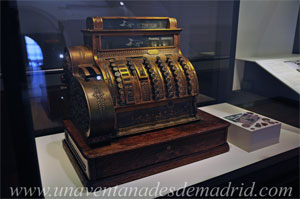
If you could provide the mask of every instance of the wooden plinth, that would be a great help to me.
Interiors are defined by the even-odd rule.
[[[202,111],[198,111],[201,121],[196,122],[159,130],[133,136],[120,138],[115,140],[109,144],[95,148],[88,146],[81,135],[70,121],[64,121],[66,129],[66,138],[63,142],[63,146],[66,152],[82,182],[87,187],[109,187],[124,183],[151,175],[181,166],[210,157],[229,151],[229,147],[226,141],[227,135],[228,123]]]

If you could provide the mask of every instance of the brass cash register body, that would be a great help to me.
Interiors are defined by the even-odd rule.
[[[164,17],[96,17],[87,19],[87,29],[83,30],[85,46],[76,46],[67,48],[65,55],[65,72],[63,79],[68,85],[70,92],[69,99],[70,119],[84,136],[90,144],[109,140],[115,137],[125,136],[190,122],[198,120],[195,99],[199,92],[198,81],[194,67],[187,58],[183,56],[180,50],[180,33],[182,29],[178,28],[176,19]]]

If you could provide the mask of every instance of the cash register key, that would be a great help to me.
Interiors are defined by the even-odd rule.
[[[169,73],[168,72],[164,72],[163,75],[165,76],[169,76]]]
[[[167,87],[169,88],[173,87],[172,86],[171,82],[167,82]]]
[[[122,81],[120,77],[116,78],[116,81],[119,83]]]
[[[193,71],[191,70],[190,70],[185,71],[189,74],[193,75]]]
[[[162,67],[162,71],[164,72],[168,71],[167,67],[163,66],[165,67]]]
[[[184,70],[188,71],[189,69],[190,68],[186,65],[183,65]]]
[[[193,77],[193,72],[189,70],[185,71],[187,75],[191,75],[189,76]]]
[[[182,57],[178,57],[178,62],[180,62],[183,58]]]
[[[174,65],[171,69],[172,71],[176,71],[177,69]]]
[[[175,70],[177,71],[174,71],[174,74],[175,78],[178,78],[179,74],[179,71]]]
[[[181,78],[177,76],[176,78],[175,76],[175,82],[176,80],[179,85],[181,81]]]
[[[117,72],[118,70],[118,68],[117,67],[113,67],[113,71]]]
[[[149,71],[151,74],[154,73],[154,69],[152,68],[150,68]]]
[[[158,81],[157,78],[153,78],[152,82],[155,83],[159,82]]]
[[[134,66],[130,66],[130,68],[133,72],[135,69],[135,67]]]
[[[174,67],[174,63],[173,62],[169,62],[168,66],[170,67]]]
[[[113,74],[117,77],[120,77],[120,72],[116,72]]]
[[[151,76],[154,80],[157,76],[155,75],[157,74],[152,73]]]
[[[121,83],[116,84],[119,86],[117,87],[121,89],[122,87],[123,89],[123,84]]]

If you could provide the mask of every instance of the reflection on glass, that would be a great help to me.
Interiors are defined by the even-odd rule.
[[[31,38],[27,36],[25,36],[25,41],[27,53],[27,58],[29,62],[29,66],[31,70],[39,70],[41,65],[43,64],[43,54],[41,49],[39,45]]]
[[[40,72],[34,72],[30,78],[30,83],[31,93],[32,97],[46,96],[46,93],[42,87],[46,88],[45,87],[45,80],[44,73],[40,71],[41,69],[42,64],[43,66],[43,54],[41,49],[37,42],[36,42],[31,38],[27,36],[25,36],[25,40],[27,55],[28,62],[30,71],[38,71]]]
[[[130,48],[151,47],[156,47],[173,46],[173,35],[169,35],[157,36],[153,35],[155,36],[118,36],[120,37],[112,36],[106,36],[102,37],[102,49],[113,49]]]

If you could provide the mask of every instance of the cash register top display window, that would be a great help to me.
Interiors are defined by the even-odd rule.
[[[173,46],[173,35],[154,35],[152,36],[106,36],[102,37],[101,44],[101,48],[102,50],[107,49],[112,49],[131,48],[136,48],[151,47],[155,48],[158,47]]]
[[[103,29],[164,29],[168,28],[169,22],[168,18],[161,18],[158,17],[154,18],[137,18],[133,19],[127,18],[104,18],[103,21]]]
[[[177,28],[177,23],[176,19],[172,18],[162,17],[137,17],[133,18],[127,17],[93,17],[87,18],[86,25],[87,30],[83,30],[85,43],[98,51],[113,51],[127,50],[131,48],[138,49],[144,49],[175,48],[179,48],[179,32],[183,29]]]

